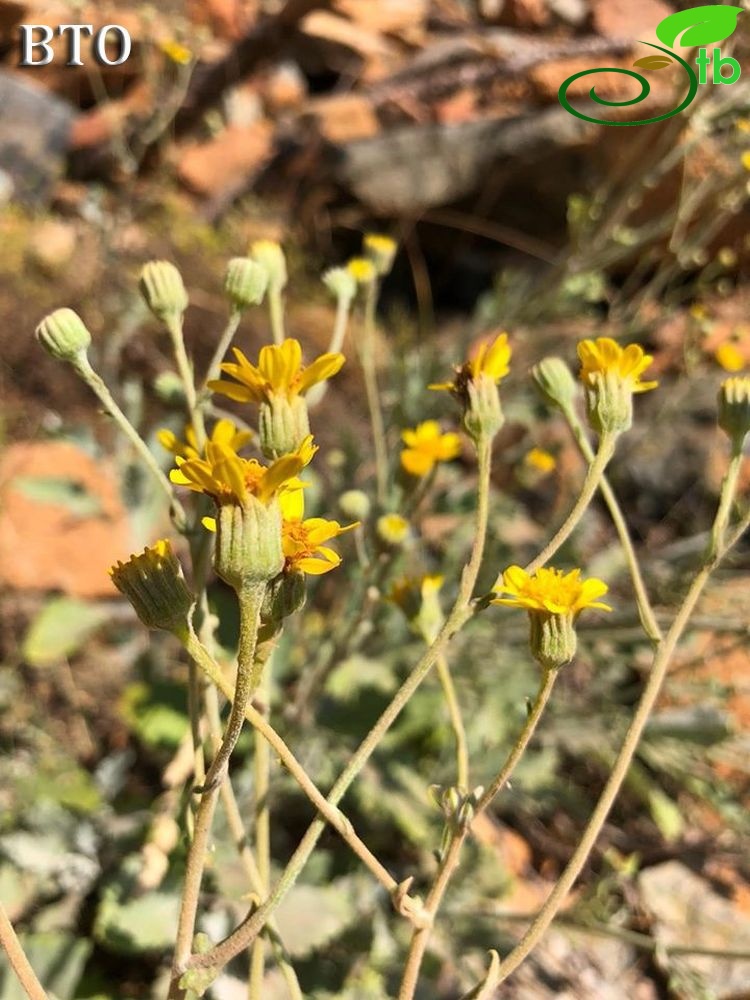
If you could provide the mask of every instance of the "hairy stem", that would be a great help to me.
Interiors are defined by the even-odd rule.
[[[436,661],[436,666],[449,714],[451,725],[454,733],[456,748],[457,785],[464,790],[469,790],[469,764],[466,734],[460,707],[448,662],[444,654],[440,654]]]
[[[3,906],[0,901],[0,944],[5,952],[10,965],[26,995],[31,1000],[48,1000],[48,996],[32,968]]]
[[[388,478],[388,460],[386,434],[377,381],[374,355],[376,327],[376,311],[378,296],[378,282],[372,281],[367,287],[365,300],[364,317],[360,355],[371,426],[376,467],[377,502],[383,506],[387,498]]]
[[[246,707],[257,685],[257,673],[255,669],[255,651],[263,591],[263,587],[257,586],[240,594],[240,638],[238,654],[237,683],[231,710],[221,745],[208,770],[201,799],[196,816],[194,833],[187,859],[173,966],[173,979],[179,978],[178,974],[184,967],[190,955],[206,854],[217,798],[217,793],[244,723]]]
[[[199,397],[205,396],[209,382],[218,378],[221,371],[220,366],[230,346],[238,328],[242,314],[239,309],[233,309],[207,368],[206,373],[199,390]]]
[[[256,728],[254,734],[254,757],[253,761],[254,779],[254,803],[255,847],[261,884],[261,899],[268,895],[270,884],[270,815],[268,799],[270,788],[270,748],[268,742]],[[265,946],[262,935],[258,935],[252,945],[248,996],[250,1000],[262,1000]],[[264,717],[268,711],[271,690],[269,681],[273,655],[268,660],[258,692]]]
[[[425,927],[414,929],[398,1000],[412,1000],[416,989],[423,959],[434,921],[451,878],[459,863],[461,849],[472,825],[468,823],[455,833],[449,848],[438,869],[435,881],[425,904],[425,909],[433,920]],[[547,670],[544,675],[536,698],[527,715],[526,722],[503,766],[481,797],[475,808],[475,813],[479,813],[488,807],[496,795],[506,786],[529,745],[548,702],[558,674],[558,670]]]
[[[437,657],[455,634],[472,615],[471,600],[481,564],[485,544],[489,506],[491,460],[491,440],[483,437],[478,444],[479,478],[475,536],[469,560],[463,571],[456,601],[437,637],[425,652],[355,753],[333,787],[326,801],[329,806],[336,807],[369,759],[383,737],[433,666]],[[270,915],[294,884],[314,849],[326,823],[317,818],[308,829],[280,878],[263,904],[223,941],[205,955],[193,955],[189,962],[190,968],[222,966],[247,947],[260,931]]]
[[[615,440],[614,435],[603,435],[600,441],[598,450],[588,469],[586,477],[577,500],[565,521],[542,551],[524,568],[530,574],[546,564],[567,540],[581,519],[599,487],[606,467],[614,452]]]

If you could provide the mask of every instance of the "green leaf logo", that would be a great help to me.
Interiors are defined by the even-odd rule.
[[[647,71],[661,70],[672,64],[673,60],[665,56],[646,56],[634,61],[633,66],[641,68]]]
[[[739,7],[716,5],[707,5],[692,8],[677,12],[668,16],[661,21],[656,30],[657,37],[666,45],[671,47],[675,45],[679,36],[681,46],[704,46],[723,41],[731,35],[735,29],[738,15],[744,11]]]

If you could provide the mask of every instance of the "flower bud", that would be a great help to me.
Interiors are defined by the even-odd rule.
[[[393,513],[385,514],[378,518],[376,525],[377,534],[381,541],[387,545],[393,547],[400,547],[408,540],[410,533],[410,529],[409,522],[400,515]]]
[[[577,384],[567,364],[561,358],[551,356],[545,358],[532,368],[532,375],[538,387],[549,403],[559,408],[563,413],[572,409],[577,393]]]
[[[171,406],[180,406],[184,405],[185,399],[185,392],[184,385],[178,374],[171,370],[166,370],[158,374],[154,380],[153,387],[156,394],[161,401]]]
[[[261,583],[267,583],[280,573],[284,565],[282,546],[281,515],[278,501],[274,499],[267,505],[249,494],[242,505],[231,503],[219,505],[216,518],[216,542],[214,563],[217,574],[238,592]]]
[[[490,440],[499,431],[505,420],[502,410],[499,389],[493,378],[480,374],[466,383],[465,407],[463,421],[465,429],[474,442],[478,442],[483,436]]]
[[[51,356],[59,360],[72,363],[84,357],[91,342],[91,335],[78,314],[69,308],[62,308],[53,312],[43,319],[36,329],[36,337],[39,342]]]
[[[397,250],[397,243],[390,237],[382,234],[370,233],[364,236],[363,243],[363,250],[372,262],[379,276],[385,276],[391,271]]]
[[[613,371],[591,373],[585,387],[586,412],[589,425],[599,436],[622,433],[630,429],[633,419],[633,391],[629,384]]]
[[[718,418],[719,425],[729,437],[736,452],[741,451],[746,437],[750,431],[750,377],[745,376],[726,379],[721,385],[718,396],[719,409]]]
[[[360,490],[349,490],[340,495],[338,502],[339,508],[344,516],[348,519],[359,521],[365,521],[369,516],[371,509],[371,501],[367,494]]]
[[[245,257],[230,259],[227,269],[224,288],[226,293],[236,310],[243,311],[251,306],[261,304],[268,284],[268,272],[263,266],[254,260]]]
[[[270,582],[265,592],[261,614],[261,619],[264,624],[282,625],[283,620],[302,608],[306,599],[306,582],[304,573],[296,571],[280,573]]]
[[[529,613],[530,629],[530,648],[533,656],[544,670],[556,669],[572,661],[575,655],[577,646],[577,638],[574,623],[574,615],[570,613],[553,613],[533,611]]]
[[[269,240],[257,240],[251,246],[251,258],[264,269],[267,275],[269,290],[280,291],[287,285],[287,269],[286,260],[283,249],[277,242]]]
[[[370,285],[377,279],[377,272],[374,264],[370,259],[362,257],[357,257],[350,260],[347,265],[347,272],[354,278],[358,285]]]
[[[323,274],[322,279],[330,293],[338,300],[349,302],[354,298],[356,294],[357,284],[356,279],[352,273],[346,268],[339,267],[330,269]]]
[[[174,265],[167,261],[151,261],[144,266],[140,279],[140,289],[146,303],[153,314],[163,322],[180,318],[188,307],[188,296],[180,273]]]
[[[149,629],[163,629],[181,635],[186,632],[194,599],[187,586],[181,566],[168,540],[159,540],[154,546],[145,548],[143,553],[131,556],[125,563],[119,562],[109,570],[114,585],[129,599],[142,623]]]
[[[259,431],[260,445],[264,455],[269,458],[276,458],[296,451],[310,432],[307,402],[302,395],[289,396],[273,392],[260,406],[259,421]]]

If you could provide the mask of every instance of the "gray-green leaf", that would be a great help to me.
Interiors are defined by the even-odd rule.
[[[45,477],[19,476],[14,479],[12,485],[30,499],[40,503],[56,505],[65,508],[74,516],[80,518],[96,517],[102,510],[100,499],[89,493],[81,483],[64,477],[49,476]]]
[[[22,651],[25,660],[33,666],[40,667],[48,666],[78,651],[94,631],[109,617],[103,607],[66,597],[57,597],[47,602],[33,621],[24,640]]]

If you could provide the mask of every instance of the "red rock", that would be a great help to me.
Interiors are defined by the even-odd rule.
[[[114,591],[107,570],[116,560],[125,558],[132,550],[129,521],[118,492],[116,473],[106,462],[96,460],[73,444],[62,442],[22,442],[6,447],[0,459],[0,583],[10,588],[41,591],[56,590],[68,595],[87,598],[112,595]],[[52,477],[71,481],[80,488],[82,497],[93,498],[99,509],[93,514],[82,516],[70,507],[35,499],[24,490],[22,481],[44,480]]]
[[[365,30],[377,33],[398,35],[399,39],[414,44],[423,39],[429,8],[427,0],[378,0],[377,4],[369,0],[336,0],[335,9]]]
[[[308,107],[313,116],[317,119],[320,131],[330,142],[340,144],[374,136],[380,131],[378,119],[372,104],[365,96],[355,93],[350,93],[329,97],[309,103]]]
[[[262,121],[245,128],[229,127],[207,143],[197,144],[183,149],[177,171],[179,178],[186,186],[199,195],[208,196],[232,189],[261,168],[270,156],[273,146],[273,129],[268,122]]]
[[[194,24],[208,27],[215,36],[228,40],[236,40],[244,34],[257,16],[257,0],[188,0],[187,15]]]

